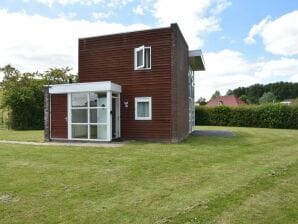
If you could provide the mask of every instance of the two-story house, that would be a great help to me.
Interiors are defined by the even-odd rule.
[[[205,69],[203,58],[200,50],[189,51],[188,46],[177,24],[171,24],[171,27],[93,37],[79,39],[79,83],[46,86],[45,95],[45,139],[49,141],[54,140],[77,140],[110,141],[114,139],[138,139],[177,142],[188,136],[194,125],[194,71],[201,71]]]

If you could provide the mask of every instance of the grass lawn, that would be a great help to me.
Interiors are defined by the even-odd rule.
[[[202,129],[233,130],[237,136],[233,138],[213,137],[191,137],[179,144],[163,144],[138,142],[130,143],[120,148],[91,148],[0,144],[0,223],[138,223],[274,223],[298,223],[298,130],[275,130],[271,129],[202,127]],[[30,138],[39,141],[41,134],[33,131]],[[16,138],[22,132],[14,132]],[[12,132],[6,136],[13,136]],[[4,133],[0,132],[2,138]]]
[[[43,131],[38,130],[36,131],[23,131],[5,130],[1,130],[0,128],[0,140],[4,140],[19,141],[28,141],[39,142],[43,142],[44,135]]]

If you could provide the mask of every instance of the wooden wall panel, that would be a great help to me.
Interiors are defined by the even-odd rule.
[[[182,34],[178,28],[177,30],[176,43],[175,45],[176,51],[174,63],[175,78],[174,78],[176,85],[176,93],[174,97],[176,97],[176,110],[175,118],[176,122],[175,123],[176,133],[175,140],[180,141],[189,135],[189,87],[188,81],[189,61],[188,52],[189,52],[187,44],[184,39]]]
[[[136,32],[81,39],[79,41],[79,82],[111,81],[122,86],[121,103],[121,134],[124,139],[144,139],[171,140],[171,124],[172,120],[171,111],[171,34],[171,28],[164,28],[153,30]],[[136,121],[134,118],[134,97],[145,97],[152,96],[152,121]],[[152,68],[149,70],[134,70],[134,48],[142,45],[151,46],[152,62]],[[128,108],[124,108],[124,100],[129,102]]]
[[[67,122],[66,117],[67,119],[67,94],[52,94],[51,97],[51,138],[60,138],[67,139]]]

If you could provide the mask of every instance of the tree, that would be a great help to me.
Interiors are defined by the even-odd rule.
[[[17,72],[13,74],[11,73],[5,77],[2,83],[3,91],[3,106],[10,107],[12,114],[11,121],[11,125],[13,129],[41,129],[43,122],[43,86],[44,82],[40,78],[38,73],[22,73]]]
[[[267,92],[265,93],[264,93],[262,97],[259,99],[259,103],[261,104],[266,103],[274,103],[276,100],[276,96],[271,92]]]
[[[242,95],[238,98],[241,100],[246,103],[249,103],[247,95]]]
[[[43,74],[43,78],[45,82],[46,85],[57,84],[69,83],[73,82],[77,82],[78,78],[78,76],[70,73],[71,69],[68,67],[64,68],[51,68],[48,70]]]
[[[1,87],[3,91],[3,107],[9,107],[11,111],[11,117],[10,124],[13,129],[43,129],[43,109],[44,105],[43,100],[43,95],[44,85],[46,84],[67,83],[70,77],[76,79],[76,76],[72,75],[69,68],[64,68],[60,69],[58,68],[50,69],[43,74],[38,72],[30,73],[22,73],[13,67],[8,65],[0,69],[4,74],[4,78],[1,84]]]
[[[226,92],[226,96],[233,95],[233,91],[230,89]]]
[[[211,97],[210,101],[211,100],[214,99],[220,96],[221,96],[221,95],[220,91],[216,90]]]
[[[233,95],[239,97],[242,95],[246,95],[247,93],[247,88],[243,87],[239,87],[233,90],[232,91]]]
[[[233,90],[232,91],[235,96],[239,97],[243,95],[247,95],[247,101],[251,103],[258,103],[260,98],[261,97],[262,97],[264,93],[268,92],[272,92],[276,97],[276,101],[281,101],[285,99],[294,99],[298,97],[298,83],[286,82],[277,82],[275,83],[270,83],[265,85],[259,84],[255,84],[251,86],[247,87],[239,87]]]
[[[202,106],[207,104],[206,99],[202,97],[201,97],[195,102]]]

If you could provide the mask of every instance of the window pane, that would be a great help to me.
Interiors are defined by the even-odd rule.
[[[137,105],[138,109],[137,107],[137,116],[140,117],[149,117],[149,102],[138,102]]]
[[[137,50],[137,67],[142,67],[144,64],[143,59],[144,61],[143,56],[143,50],[139,50],[138,52]]]
[[[75,93],[71,94],[71,101],[72,107],[87,107],[88,103],[88,99],[87,95],[89,94],[86,93]]]
[[[107,121],[107,109],[105,108],[99,108],[97,109],[90,109],[90,123],[106,123]]]
[[[88,126],[86,125],[72,125],[72,138],[76,138],[87,139],[88,137]]]
[[[107,126],[105,125],[90,125],[90,138],[93,139],[97,139],[106,140],[107,136]]]
[[[147,68],[150,68],[151,66],[150,62],[151,56],[151,52],[150,48],[145,48],[145,66],[143,67]]]
[[[72,109],[72,123],[86,123],[88,122],[87,111],[89,110],[85,109]]]
[[[90,93],[90,107],[106,107],[107,105],[107,98],[106,93]]]

